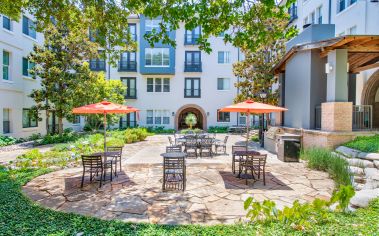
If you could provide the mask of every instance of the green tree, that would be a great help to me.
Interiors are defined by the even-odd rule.
[[[197,124],[197,118],[193,113],[189,113],[185,118],[185,122],[188,127],[189,125],[189,129],[193,129],[191,128]]]
[[[285,43],[289,38],[294,36],[296,32],[294,28],[287,28],[288,21],[284,18],[274,15],[269,19],[262,19],[262,25],[265,25],[265,29],[271,31],[271,34],[267,34],[265,41],[260,43],[260,45],[252,50],[250,47],[242,47],[241,50],[245,57],[242,61],[238,62],[233,65],[234,74],[240,78],[236,85],[240,92],[235,99],[235,102],[240,102],[249,99],[253,99],[258,102],[262,100],[258,94],[263,91],[268,94],[264,101],[264,102],[276,105],[278,101],[278,92],[271,90],[273,84],[277,82],[277,78],[275,78],[272,69],[282,58],[285,52]],[[265,5],[256,4],[255,8],[258,15],[264,14],[266,7]],[[280,12],[280,8],[276,8],[276,11]]]
[[[262,43],[266,42],[268,38],[282,38],[282,33],[276,29],[276,25],[267,25],[271,18],[287,19],[286,9],[293,0],[287,1],[286,6],[278,7],[275,0],[238,0],[232,1],[218,0],[206,1],[174,0],[170,1],[152,0],[128,0],[110,1],[100,0],[96,1],[80,0],[53,1],[49,0],[2,0],[0,7],[0,14],[9,15],[13,20],[18,20],[22,12],[32,12],[37,19],[37,26],[40,30],[45,28],[50,22],[52,18],[59,22],[64,22],[68,28],[95,29],[97,34],[96,41],[110,53],[112,59],[117,58],[120,50],[125,50],[125,47],[130,46],[132,41],[130,34],[126,34],[130,16],[143,14],[147,17],[153,18],[162,16],[161,30],[155,30],[151,33],[144,36],[151,44],[160,41],[174,46],[176,42],[170,39],[167,30],[178,30],[180,23],[184,23],[186,29],[192,29],[198,26],[203,30],[198,42],[201,49],[210,52],[211,48],[208,39],[212,36],[216,36],[226,31],[224,41],[241,48],[248,48],[252,51],[259,49]]]
[[[54,111],[58,119],[58,130],[60,134],[63,132],[63,119],[72,120],[73,117],[71,113],[73,107],[101,101],[104,97],[113,99],[115,95],[109,91],[115,92],[123,94],[123,90],[118,86],[114,89],[108,87],[115,85],[112,81],[103,89],[105,78],[98,74],[90,71],[86,62],[90,58],[98,57],[97,51],[98,45],[90,41],[82,29],[75,28],[70,30],[63,24],[48,24],[44,31],[45,40],[44,45],[35,45],[34,50],[28,58],[37,65],[31,71],[32,76],[37,76],[41,78],[41,87],[32,91],[29,97],[33,98],[36,104],[33,109],[38,115],[38,111],[45,110],[48,118],[50,111]],[[102,96],[100,100],[98,96]]]

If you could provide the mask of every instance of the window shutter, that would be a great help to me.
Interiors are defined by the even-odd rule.
[[[22,73],[24,76],[28,76],[28,60],[26,58],[22,58]]]

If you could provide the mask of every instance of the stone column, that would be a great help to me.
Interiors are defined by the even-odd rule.
[[[348,56],[346,49],[337,49],[328,53],[328,64],[332,67],[331,71],[327,75],[327,102],[321,104],[321,130],[326,131],[352,131],[352,102],[348,102],[348,72],[347,68]]]

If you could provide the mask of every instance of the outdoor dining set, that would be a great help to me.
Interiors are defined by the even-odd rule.
[[[209,134],[196,135],[190,134],[183,137],[174,136],[175,141],[170,137],[168,138],[171,145],[166,147],[166,152],[160,155],[163,157],[163,174],[162,187],[163,191],[170,190],[185,190],[187,178],[186,175],[186,159],[194,155],[197,157],[197,149],[200,149],[199,155],[202,157],[205,150],[211,157],[213,154],[213,145],[215,148],[215,153],[221,147],[226,155],[226,145],[228,138],[226,135],[223,141],[219,140],[214,137],[209,137]],[[258,180],[262,177],[264,185],[266,184],[266,165],[267,155],[253,150],[249,150],[246,145],[232,145],[232,171],[234,175],[238,171],[237,178],[242,178],[246,179],[246,185],[248,185],[248,179]],[[238,169],[236,167],[238,164]]]

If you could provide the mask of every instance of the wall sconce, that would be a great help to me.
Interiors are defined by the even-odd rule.
[[[172,116],[175,116],[175,112],[172,112]]]
[[[210,113],[209,112],[205,113],[207,114],[208,117]]]
[[[333,70],[333,66],[329,63],[326,63],[325,66],[325,73],[328,74]]]
[[[349,63],[347,63],[347,72],[349,72]]]

